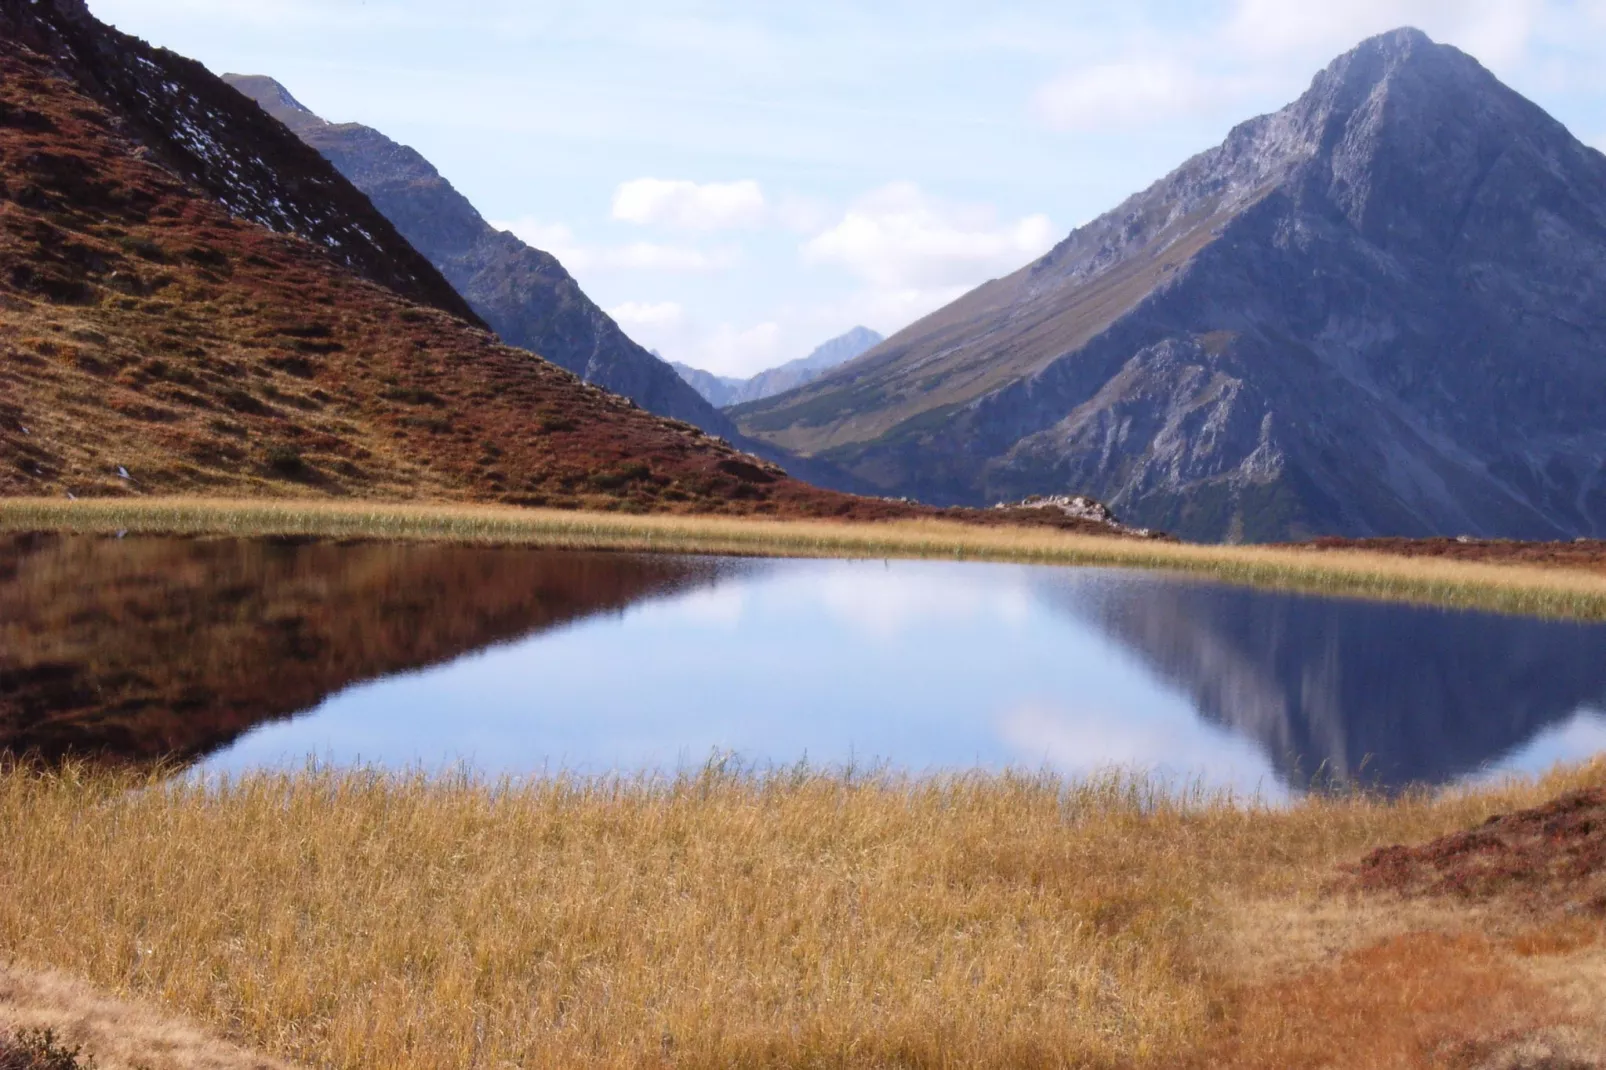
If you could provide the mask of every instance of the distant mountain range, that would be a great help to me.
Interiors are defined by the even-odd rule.
[[[1109,503],[1126,521],[1206,540],[1274,540],[1313,534],[1545,537],[1606,536],[1606,159],[1470,58],[1411,29],[1372,38],[1319,73],[1307,93],[1283,111],[1239,125],[1223,143],[1069,237],[1036,263],[971,293],[812,384],[731,410],[746,433],[843,466],[887,494],[978,505],[1040,493],[1085,493]]]
[[[884,337],[877,332],[861,326],[823,344],[808,356],[765,371],[746,379],[723,377],[678,362],[670,364],[678,374],[712,404],[722,409],[743,403],[762,400],[809,383],[831,370],[855,358],[884,341]]]

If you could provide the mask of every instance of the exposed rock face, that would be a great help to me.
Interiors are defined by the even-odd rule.
[[[714,405],[724,408],[771,397],[806,384],[856,358],[884,341],[884,337],[877,332],[861,326],[823,344],[808,356],[765,371],[746,379],[723,377],[679,363],[671,365],[683,379]]]
[[[1169,538],[1164,534],[1145,529],[1127,527],[1105,504],[1083,496],[1062,496],[1032,496],[1018,503],[1000,503],[994,506],[995,511],[1012,514],[1039,512],[1057,514],[1073,521],[1080,521],[1104,526],[1113,531],[1142,538]]]
[[[792,393],[733,411],[747,432],[837,462],[884,490],[941,502],[982,503],[1034,494],[1085,493],[1107,502],[1129,521],[1206,539],[1453,534],[1539,538],[1606,534],[1606,159],[1464,54],[1405,29],[1366,42],[1328,67],[1294,105],[1236,128],[1225,142],[1079,232],[1025,270],[983,287],[899,334],[850,366]]]
[[[435,268],[408,243],[385,217],[325,160],[230,91],[199,63],[119,32],[93,19],[82,0],[0,0],[0,36],[51,57],[77,85],[103,105],[120,133],[139,142],[157,163],[209,194],[234,216],[282,233],[294,233],[324,246],[344,265],[411,300],[429,304],[477,324],[476,315]]]
[[[666,364],[627,337],[612,319],[588,298],[554,256],[528,246],[512,234],[496,230],[421,154],[364,125],[328,123],[306,108],[275,80],[260,76],[225,75],[225,80],[252,99],[328,160],[361,191],[441,272],[506,343],[536,352],[593,383],[630,398],[649,411],[696,424],[711,433],[736,438],[735,426],[701,397]]]

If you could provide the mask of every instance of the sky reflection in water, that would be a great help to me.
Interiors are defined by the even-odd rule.
[[[718,750],[756,764],[877,765],[915,772],[1007,767],[1080,774],[1119,764],[1279,799],[1323,766],[1339,780],[1353,777],[1393,786],[1547,768],[1606,748],[1606,665],[1606,628],[1253,592],[1122,572],[920,562],[723,562],[697,585],[419,672],[351,687],[300,718],[263,726],[207,760],[204,770],[230,771],[322,761],[436,769],[463,761],[490,775],[564,770],[587,774],[696,767]]]

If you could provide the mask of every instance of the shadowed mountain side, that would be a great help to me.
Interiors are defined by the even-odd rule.
[[[12,536],[0,538],[0,752],[37,753],[50,760],[73,752],[121,761],[190,760],[227,744],[256,725],[311,709],[332,693],[368,680],[434,665],[489,646],[712,580],[712,569],[694,559],[405,544],[298,544],[256,541]]]
[[[1443,784],[1472,773],[1587,708],[1606,709],[1606,628],[1356,601],[1325,600],[1187,583],[1157,581],[1114,585],[1093,598],[1064,601],[1066,612],[1089,620],[1189,697],[1204,717],[1256,742],[1291,787],[1304,787],[1314,775],[1327,782],[1395,787],[1409,783]]]
[[[0,36],[52,57],[63,72],[107,110],[103,119],[121,136],[136,141],[153,160],[221,203],[234,216],[285,234],[294,233],[327,249],[338,262],[412,300],[478,323],[470,307],[432,265],[401,236],[393,225],[324,159],[249,105],[197,62],[122,33],[93,18],[82,0],[0,0]]]
[[[1318,75],[1306,95],[1280,112],[1239,125],[1223,143],[1068,238],[1038,262],[969,294],[803,389],[731,410],[744,430],[786,448],[826,458],[888,492],[938,503],[985,504],[1034,494],[1090,494],[1132,522],[1203,540],[1277,540],[1318,534],[1551,538],[1606,534],[1606,224],[1606,159],[1463,53],[1407,29],[1369,40]]]

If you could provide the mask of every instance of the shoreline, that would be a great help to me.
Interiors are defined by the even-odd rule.
[[[1375,550],[1285,546],[1215,546],[1069,533],[1041,527],[986,527],[945,520],[862,522],[757,519],[698,515],[642,515],[526,509],[485,505],[264,499],[135,498],[78,500],[16,498],[0,500],[0,532],[408,540],[484,545],[753,557],[946,559],[1079,567],[1137,568],[1259,588],[1583,621],[1606,621],[1606,574],[1570,567],[1443,559]]]

